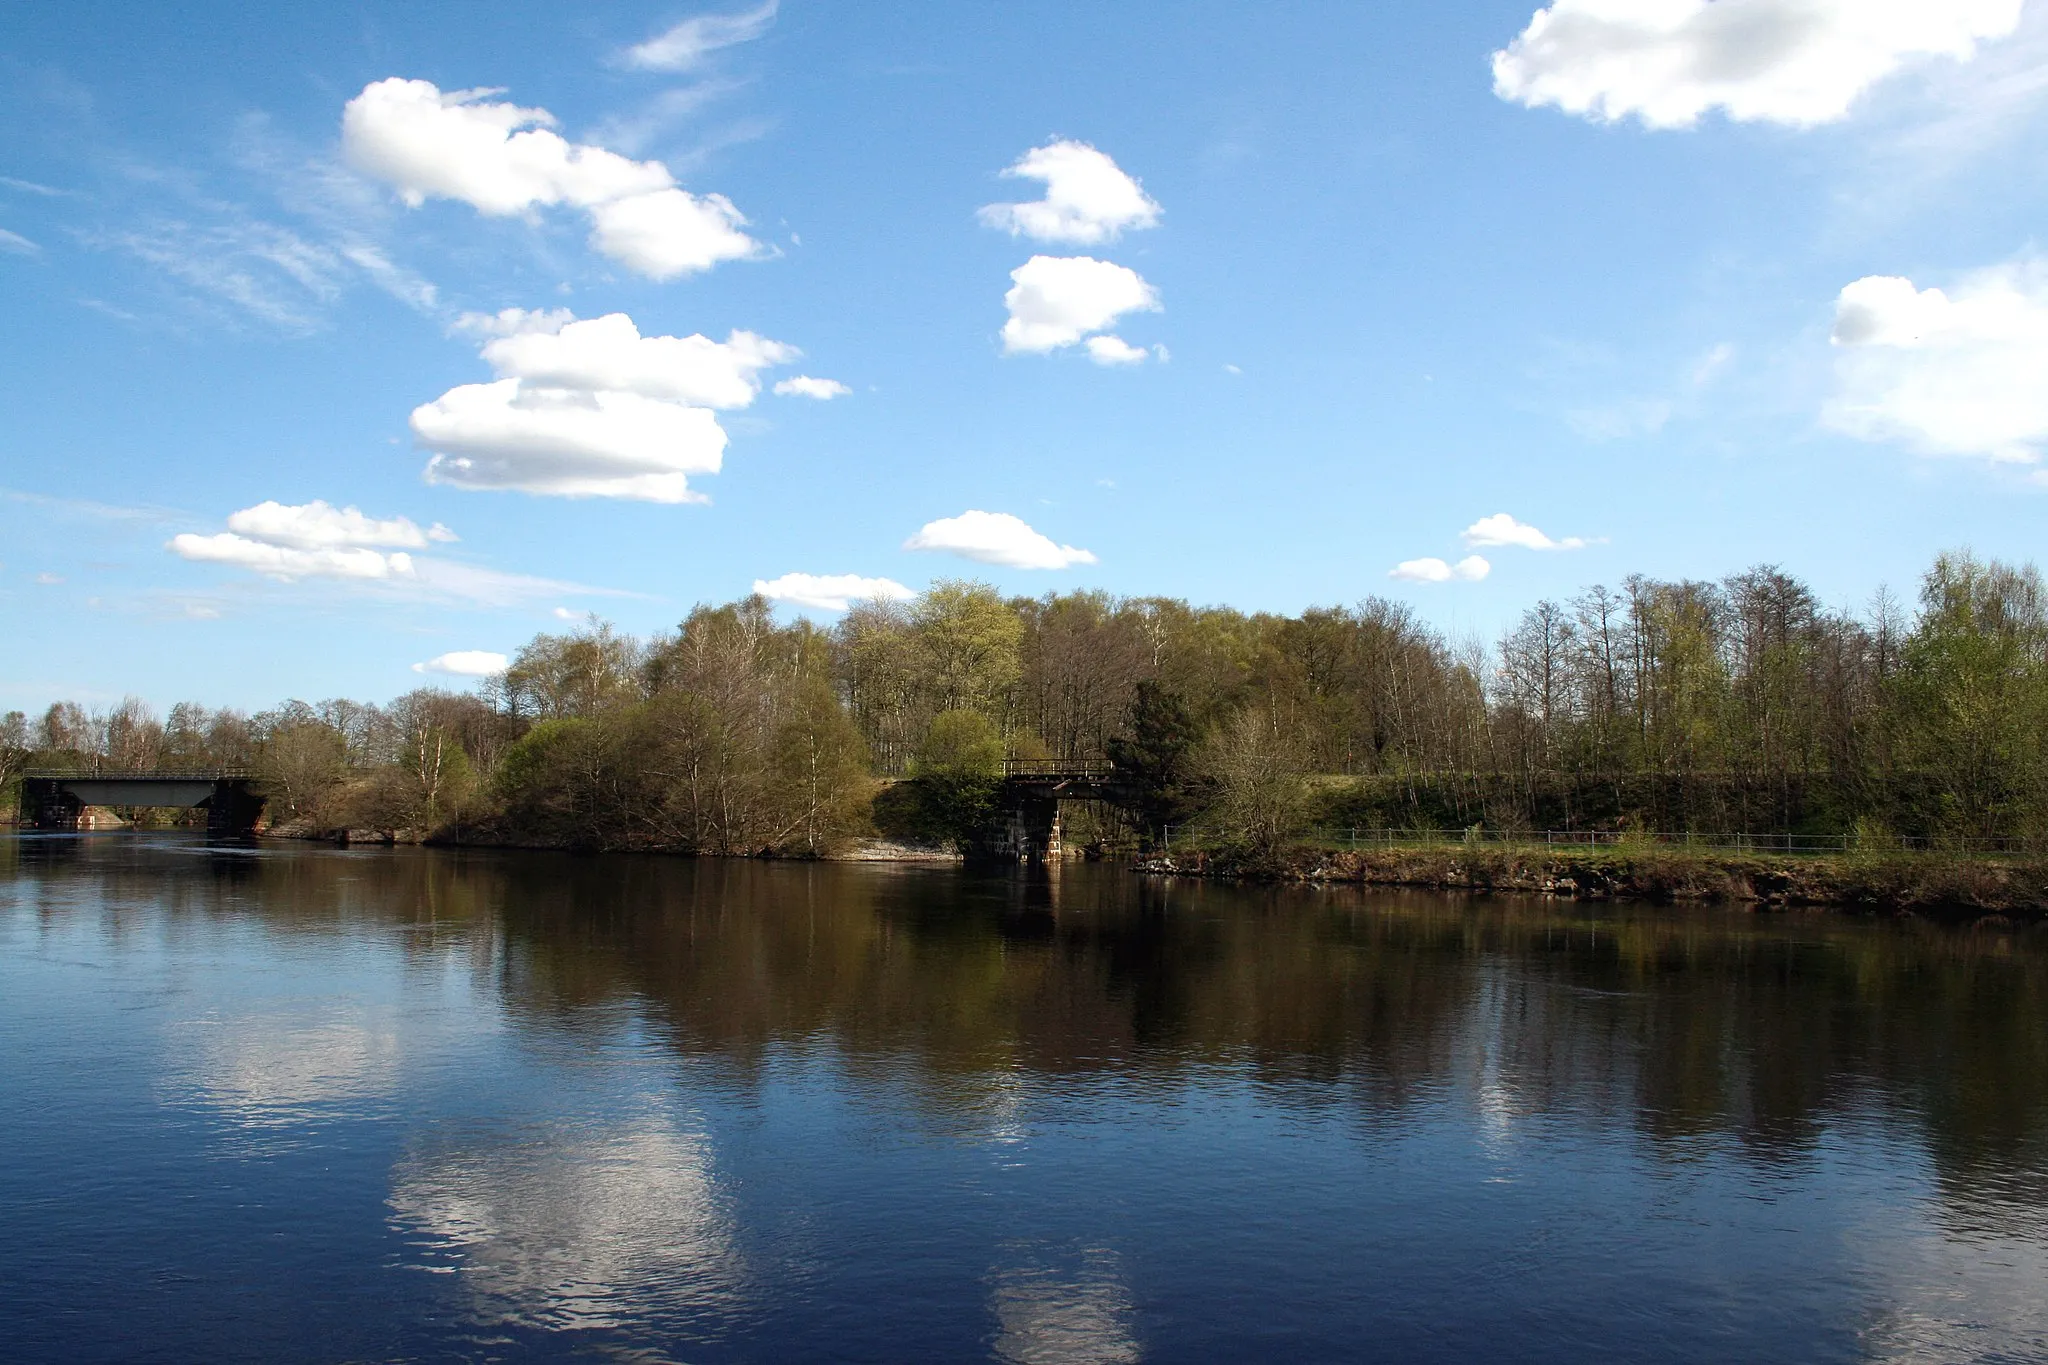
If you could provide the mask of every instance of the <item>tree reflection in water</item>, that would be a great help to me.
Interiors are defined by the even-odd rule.
[[[0,842],[0,869],[16,909],[50,925],[89,915],[102,938],[260,931],[280,961],[371,940],[421,983],[457,977],[560,1087],[513,1114],[438,1122],[409,1136],[390,1173],[388,1216],[423,1264],[458,1270],[476,1318],[540,1331],[604,1329],[654,1305],[699,1322],[734,1313],[762,1276],[800,1283],[816,1270],[803,1236],[763,1251],[725,1171],[754,1128],[721,1129],[691,1106],[729,1102],[781,1122],[828,1124],[787,1097],[887,1107],[883,1128],[912,1153],[973,1151],[987,1173],[1025,1165],[1048,1112],[1078,1129],[1185,1122],[1199,1099],[1395,1139],[1456,1116],[1497,1181],[1528,1181],[1570,1140],[1611,1144],[1682,1181],[1709,1151],[1752,1173],[1757,1199],[1843,1159],[1843,1134],[1877,1173],[1927,1171],[1933,1199],[1904,1227],[1910,1180],[1901,1173],[1897,1204],[1844,1211],[1845,1258],[1885,1304],[1857,1329],[1866,1355],[1901,1360],[2032,1349],[2048,1335],[2039,1300],[2048,1215],[2048,937],[2042,931],[1735,912],[1166,882],[1080,865],[1043,875],[973,877],[947,870],[405,850],[356,854],[271,849],[225,858],[165,841]],[[166,1069],[177,1103],[207,1107],[254,1131],[404,1088],[409,1026],[365,1005],[277,1020],[254,1008],[193,1032]],[[998,1224],[995,1257],[969,1268],[997,1359],[1130,1361],[1145,1357],[1143,1240],[1121,1243],[1107,1211],[1101,1228],[1079,1232],[1014,1213]],[[578,1056],[616,1058],[631,1035],[630,1096],[578,1099]]]

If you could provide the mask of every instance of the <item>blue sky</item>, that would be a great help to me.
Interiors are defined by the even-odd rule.
[[[1631,573],[1707,577],[1774,561],[1845,606],[1911,582],[1940,548],[2035,558],[2048,436],[2048,5],[2039,0],[1570,0],[1437,6],[1349,3],[961,6],[785,0],[779,5],[3,5],[0,68],[0,387],[0,708],[139,695],[260,706],[287,695],[385,697],[438,677],[413,665],[501,652],[590,611],[644,634],[768,580],[821,621],[833,588],[784,577],[851,575],[910,588],[961,575],[1027,594],[1084,587],[1285,611],[1391,594],[1449,630],[1490,638],[1527,604]]]

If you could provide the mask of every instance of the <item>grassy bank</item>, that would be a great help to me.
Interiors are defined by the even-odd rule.
[[[1717,901],[1776,907],[1824,907],[1870,913],[1915,913],[1960,917],[2002,916],[2028,922],[2048,917],[2048,859],[1911,853],[1818,856],[1678,848],[1651,844],[1577,848],[1506,844],[1468,846],[1450,844],[1352,850],[1296,848],[1271,858],[1221,851],[1185,850],[1141,864],[1145,871],[1166,874],[1373,885],[1489,893],[1535,894],[1583,899],[1624,899],[1654,902]]]

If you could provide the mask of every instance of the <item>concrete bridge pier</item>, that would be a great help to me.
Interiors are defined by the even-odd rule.
[[[1037,795],[1025,795],[1007,805],[988,841],[987,853],[994,860],[1024,863],[1040,863],[1060,857],[1061,824],[1058,799]]]
[[[265,803],[263,798],[252,793],[246,783],[222,781],[216,784],[213,795],[204,803],[207,813],[207,837],[213,840],[248,839],[253,837]]]
[[[22,797],[32,828],[45,832],[75,832],[79,828],[85,805],[77,796],[53,783],[45,785],[31,778],[24,786]]]

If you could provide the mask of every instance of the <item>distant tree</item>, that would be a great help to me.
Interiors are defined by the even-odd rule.
[[[30,732],[26,717],[21,711],[11,711],[0,716],[0,803],[5,803],[5,810],[19,814],[19,781],[33,754],[30,742]]]
[[[1180,694],[1154,679],[1137,683],[1127,733],[1110,739],[1106,748],[1124,797],[1125,808],[1148,847],[1163,837],[1168,827],[1188,822],[1201,810],[1207,795],[1207,784],[1194,763],[1200,736]]]
[[[137,697],[130,696],[99,720],[101,734],[97,746],[109,767],[119,771],[142,771],[155,768],[161,760],[164,743],[164,729],[149,706]]]
[[[568,635],[539,635],[520,649],[499,684],[511,714],[538,719],[594,716],[612,707],[637,699],[641,652],[636,641],[617,632],[610,623],[593,618],[585,629]]]
[[[1221,725],[1203,749],[1203,764],[1214,785],[1214,799],[1204,818],[1213,831],[1260,859],[1272,859],[1304,825],[1310,797],[1304,774],[1305,750],[1297,724],[1274,709],[1249,706]]]
[[[868,776],[868,754],[857,730],[822,678],[801,690],[792,700],[773,740],[771,785],[778,826],[773,832],[772,845],[814,856],[831,851],[862,825],[873,785]]]
[[[1002,777],[1006,748],[993,723],[978,710],[954,709],[935,716],[920,746],[912,770],[919,791],[922,832],[926,837],[964,848],[986,828],[993,816],[995,799]]]
[[[1920,624],[1905,647],[1890,685],[1901,752],[1907,764],[1934,777],[1947,831],[1963,837],[1992,837],[2042,823],[2048,769],[2043,737],[2048,717],[2048,592],[2034,568],[1979,561],[1967,554],[1942,555],[1922,583]]]
[[[260,748],[257,770],[273,804],[273,814],[291,818],[317,817],[324,801],[345,772],[346,746],[343,737],[330,727],[310,718],[271,729]]]
[[[68,755],[80,758],[89,757],[92,750],[90,718],[76,702],[65,701],[51,704],[38,723],[35,741],[37,749],[54,757]]]
[[[1016,612],[987,584],[946,580],[935,584],[911,607],[911,624],[922,682],[935,712],[974,710],[1001,725],[1021,672],[1020,651],[1024,627]]]

